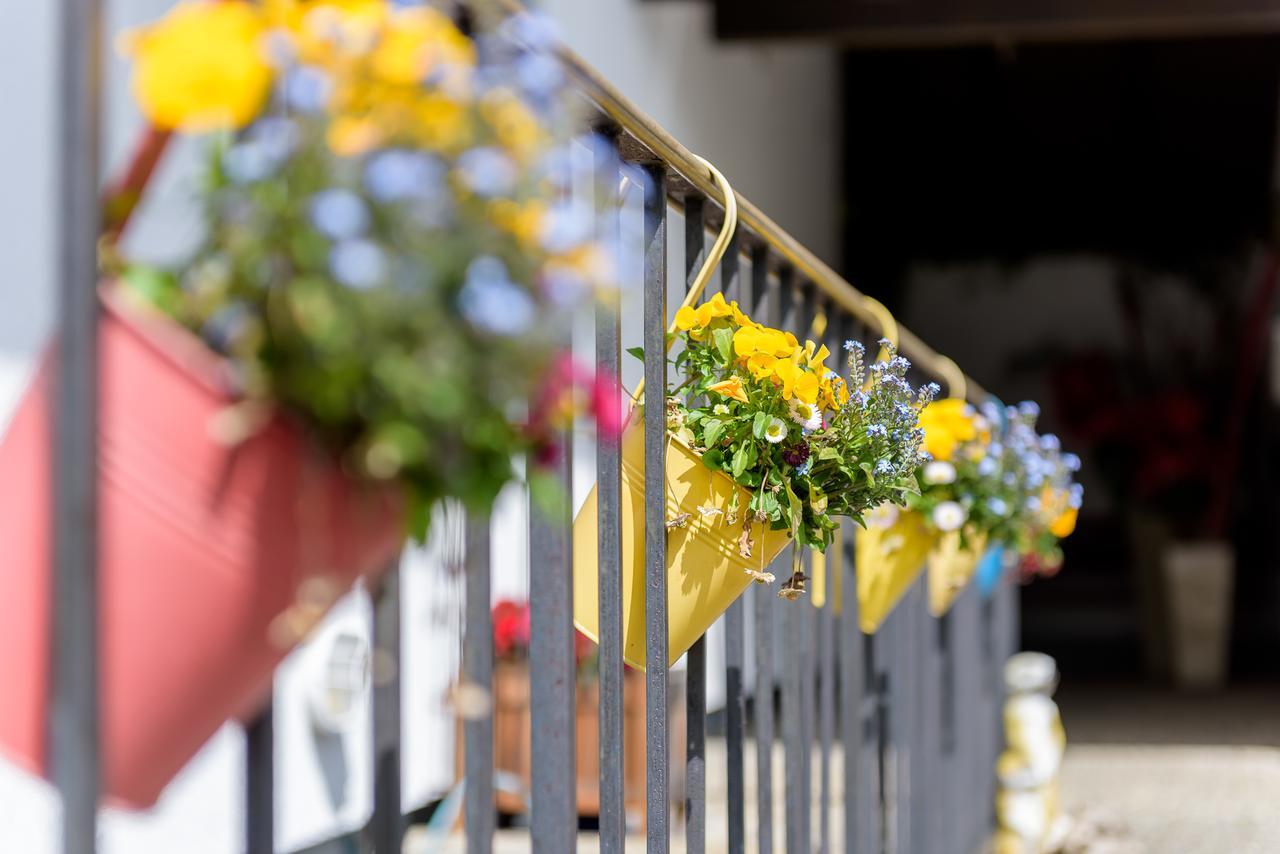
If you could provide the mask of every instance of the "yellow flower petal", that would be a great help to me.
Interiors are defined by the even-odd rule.
[[[127,44],[134,57],[132,92],[143,114],[155,125],[165,129],[195,132],[244,127],[258,116],[269,95],[273,74],[262,45],[266,24],[258,9],[240,0],[224,2],[187,2],[174,7],[162,20],[138,32]]]
[[[697,323],[697,318],[695,310],[691,307],[687,306],[683,306],[676,312],[675,321],[677,328],[682,331],[687,331],[693,328]]]
[[[1074,508],[1069,508],[1052,521],[1050,525],[1050,532],[1055,536],[1059,538],[1063,538],[1071,534],[1074,530],[1076,526],[1078,514],[1078,510]]]
[[[740,378],[735,376],[727,380],[709,386],[708,390],[729,398],[745,403],[749,403],[749,399],[744,389]]]

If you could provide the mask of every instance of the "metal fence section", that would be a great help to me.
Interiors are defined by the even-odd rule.
[[[700,640],[687,655],[683,803],[673,812],[667,623],[667,512],[665,494],[669,210],[683,212],[685,271],[691,277],[706,253],[706,232],[723,220],[723,196],[696,158],[567,50],[561,57],[601,128],[592,171],[606,242],[618,245],[620,176],[643,175],[643,257],[644,433],[644,621],[647,641],[645,786],[647,851],[662,854],[682,829],[686,851],[876,854],[968,854],[979,849],[993,822],[994,762],[1000,746],[1001,663],[1017,644],[1016,588],[1004,584],[989,601],[970,588],[941,621],[926,615],[924,581],[918,582],[876,636],[865,636],[858,627],[853,524],[846,524],[826,558],[794,554],[821,587],[823,601],[782,602],[770,588],[755,587],[724,615],[726,696],[722,719],[726,765],[708,765],[707,641]],[[92,853],[98,773],[93,506],[94,318],[97,96],[92,91],[99,28],[94,1],[64,0],[64,57],[82,57],[64,68],[60,389],[57,446],[58,593],[52,607],[58,650],[51,727],[55,777],[64,797],[64,852]],[[563,854],[578,847],[571,510],[530,513],[532,770],[530,837],[533,851]],[[835,353],[844,338],[878,338],[877,319],[853,288],[746,200],[737,199],[742,218],[721,270],[721,289],[773,324],[826,341]],[[624,791],[620,452],[601,441],[595,458],[598,481],[600,745],[599,841],[602,852],[622,852],[627,831]],[[385,854],[401,848],[405,824],[400,801],[400,585],[397,565],[373,593],[373,811],[359,849]],[[462,646],[464,687],[492,690],[490,522],[479,517],[466,519],[466,628]],[[485,703],[460,703],[464,719],[465,846],[473,854],[490,852],[494,836],[493,720]],[[269,708],[247,730],[245,849],[253,854],[272,851],[273,722]],[[617,306],[603,305],[595,317],[595,356],[601,372],[620,377],[621,323]],[[725,780],[727,828],[708,828],[707,788],[717,777]],[[904,329],[900,348],[927,372],[938,355]],[[573,451],[568,431],[554,476],[571,495]],[[788,550],[772,568],[781,578],[791,572],[793,555]],[[784,774],[774,769],[780,729]],[[969,381],[971,399],[985,394]]]

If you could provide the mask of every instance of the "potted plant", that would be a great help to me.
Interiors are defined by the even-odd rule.
[[[904,378],[910,364],[885,341],[888,359],[864,370],[862,345],[849,340],[844,375],[826,369],[827,348],[754,322],[735,304],[718,294],[697,308],[684,307],[675,315],[676,338],[684,347],[672,360],[685,378],[668,392],[666,474],[669,654],[674,663],[752,582],[773,583],[767,567],[788,543],[823,551],[832,540],[839,515],[860,520],[868,510],[884,503],[902,504],[914,489],[922,435],[916,426],[920,408],[927,404],[937,387],[913,390]],[[636,668],[645,665],[643,551],[643,430],[637,422],[624,431],[622,453],[623,657]],[[589,637],[597,636],[596,512],[593,492],[575,523],[575,623]],[[804,594],[805,578],[797,561],[778,593],[789,599]]]
[[[528,792],[532,777],[529,641],[530,612],[528,602],[501,600],[491,608],[494,645],[493,721],[494,733],[494,769],[514,775]],[[581,632],[575,637],[575,656],[578,667],[575,731],[578,814],[584,816],[599,815],[599,688],[596,648]],[[643,823],[645,791],[645,718],[643,674],[631,668],[624,669],[623,714],[624,790],[627,809],[637,823]],[[525,813],[529,807],[526,799],[509,791],[499,791],[495,794],[498,811],[509,814]],[[461,775],[463,766],[462,738],[458,738],[457,769]]]
[[[991,401],[978,410],[959,399],[932,402],[921,414],[925,450],[931,458],[919,470],[920,493],[911,497],[907,505],[928,538],[929,609],[935,616],[944,613],[983,562],[988,574],[1001,575],[1004,554],[1023,556],[1050,572],[1062,564],[1057,540],[1071,533],[1083,495],[1082,488],[1071,480],[1081,463],[1075,455],[1062,453],[1057,436],[1037,434],[1033,428],[1039,409],[1032,401],[1003,410]]]
[[[598,253],[578,216],[551,203],[558,175],[547,157],[568,121],[542,24],[526,16],[483,27],[479,42],[431,7],[279,0],[259,5],[208,1],[177,5],[164,19],[129,36],[134,94],[144,114],[161,129],[207,134],[207,170],[201,189],[207,237],[192,259],[173,270],[118,264],[102,288],[99,506],[102,625],[104,792],[118,803],[145,807],[227,717],[249,712],[269,688],[271,669],[359,576],[376,574],[395,556],[407,534],[423,536],[434,504],[447,497],[482,510],[514,475],[512,456],[554,453],[548,438],[572,377],[555,338],[560,317],[600,283]],[[0,657],[0,747],[32,770],[44,772],[48,639],[49,375],[45,365],[0,445],[0,530],[10,558],[0,586],[0,644],[21,654]],[[535,399],[525,424],[509,417]]]

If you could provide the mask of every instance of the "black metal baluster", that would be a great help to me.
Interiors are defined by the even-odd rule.
[[[698,639],[688,651],[686,662],[686,760],[685,793],[686,846],[688,854],[701,854],[705,849],[705,799],[706,675],[706,636]],[[701,197],[690,196],[686,198],[684,211],[686,288],[690,286],[702,266],[705,254],[705,230],[704,201]]]
[[[620,443],[604,438],[597,438],[598,557],[599,589],[599,753],[600,769],[599,792],[599,833],[602,854],[622,854],[625,839],[626,823],[624,800],[622,619],[621,474]],[[615,145],[613,141],[597,146],[595,188],[602,243],[616,252],[620,241],[619,181],[621,173]],[[595,339],[597,371],[617,384],[620,372],[620,315],[617,303],[603,300],[597,305]]]
[[[245,854],[272,854],[274,847],[274,732],[273,701],[269,698],[260,713],[245,727],[246,748],[245,803]]]
[[[784,602],[780,608],[783,633],[782,727],[785,755],[785,835],[787,853],[808,852],[809,809],[804,778],[808,769],[807,754],[811,745],[805,740],[804,719],[804,687],[805,649],[804,636],[806,625],[804,603]],[[784,324],[796,319],[795,274],[789,266],[779,272],[779,299],[776,314],[771,310],[771,318],[776,317],[775,327],[782,328]],[[788,563],[786,572],[790,573],[793,566],[794,544],[786,552]]]
[[[842,735],[844,754],[844,851],[848,854],[871,854],[867,842],[871,820],[868,808],[873,790],[865,766],[868,758],[865,743],[869,730],[865,685],[867,674],[864,638],[858,622],[858,605],[852,540],[856,535],[851,524],[842,522],[845,538],[842,558],[851,571],[845,571],[841,589],[842,605],[840,623],[841,651],[841,699]]]
[[[835,726],[836,687],[835,646],[836,629],[835,620],[837,578],[843,569],[842,555],[834,542],[828,549],[825,560],[824,601],[817,615],[818,702],[819,776],[819,814],[818,849],[821,854],[828,854],[832,850],[831,837],[831,760]],[[840,322],[834,311],[830,301],[824,298],[821,306],[826,328],[818,339],[825,342],[837,363],[842,352],[840,348]]]
[[[398,555],[387,569],[373,594],[372,671],[373,812],[366,837],[367,849],[378,854],[401,851],[404,828],[401,807],[401,638],[400,563]]]
[[[754,711],[757,764],[757,814],[759,854],[773,854],[773,748],[775,737],[774,702],[774,629],[776,596],[773,586],[755,585],[753,591],[754,641],[756,672]],[[776,328],[781,325],[781,282],[768,276],[768,248],[761,243],[752,253],[752,286],[756,316],[763,316],[760,309],[767,308],[767,324]],[[766,300],[767,306],[760,305]]]
[[[801,718],[803,749],[802,756],[803,768],[801,780],[804,817],[802,824],[803,849],[806,853],[812,850],[813,799],[813,758],[816,730],[816,640],[817,620],[810,593],[798,603],[797,636],[798,640],[797,665],[801,672]],[[803,330],[802,343],[814,335],[814,323],[818,315],[819,304],[816,285],[806,281],[801,287],[800,318],[796,328]],[[807,548],[802,549],[806,574],[811,576],[814,554]]]
[[[466,521],[466,616],[463,655],[463,674],[465,682],[483,689],[492,698],[494,689],[493,670],[494,655],[491,604],[491,529],[488,516],[471,514]],[[492,849],[495,820],[494,769],[494,721],[491,702],[481,715],[471,714],[464,721],[465,828],[468,854],[488,854]]]
[[[58,302],[51,428],[52,531],[53,566],[50,608],[51,669],[47,732],[51,776],[62,798],[62,850],[70,854],[92,854],[96,849],[96,814],[100,783],[98,562],[97,451],[98,410],[97,323],[98,240],[101,230],[99,197],[102,13],[100,0],[64,0],[59,5],[59,78],[57,222],[56,245]]]
[[[576,664],[574,649],[571,517],[567,502],[559,508],[531,508],[529,527],[530,572],[530,658],[538,664],[530,671],[532,748],[531,799],[531,822],[532,850],[538,854],[562,854],[575,849],[577,824],[576,781]],[[572,494],[572,442],[569,430],[560,430],[554,435],[562,450],[550,474],[559,483],[565,497]]]
[[[661,166],[650,166],[644,208],[645,255],[644,264],[645,438],[645,498],[646,721],[647,725],[646,770],[647,851],[651,854],[665,854],[669,849],[669,813],[668,764],[670,757],[667,711],[668,689],[668,653],[665,470],[666,442],[665,403],[667,377],[665,356],[667,231],[666,170]]]
[[[742,854],[745,847],[745,789],[744,766],[745,702],[744,688],[745,630],[745,604],[740,597],[725,612],[725,645],[726,685],[725,727],[727,766],[727,825],[728,851],[732,854]],[[737,299],[741,285],[738,235],[736,231],[731,237],[721,264],[721,282],[726,298]]]

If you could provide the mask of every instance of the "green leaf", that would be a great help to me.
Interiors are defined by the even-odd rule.
[[[637,346],[635,347],[627,348],[626,352],[643,362],[645,358],[645,352],[643,346]]]
[[[831,460],[833,459],[839,462],[843,462],[843,457],[835,447],[824,447],[818,452],[818,461]]]
[[[704,444],[709,448],[716,445],[723,432],[724,427],[724,423],[721,419],[715,418],[706,418],[703,422],[703,430]]]
[[[752,433],[755,438],[763,440],[769,420],[768,412],[760,411],[755,414],[752,427]]]
[[[748,449],[752,446],[748,445],[746,446],[740,446],[735,450],[732,461],[732,473],[735,478],[739,478],[749,465],[749,458]]]
[[[702,462],[707,468],[718,471],[724,469],[724,455],[722,450],[718,448],[711,448],[704,453],[702,457]]]
[[[723,360],[727,364],[733,361],[733,331],[728,328],[721,328],[714,331],[713,336],[716,346]]]
[[[864,472],[868,482],[868,484],[871,488],[875,488],[875,480],[872,466],[866,462],[859,463],[859,468]]]
[[[788,504],[790,528],[793,533],[798,532],[803,516],[803,506],[801,500],[796,496],[789,482],[785,486]]]

